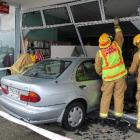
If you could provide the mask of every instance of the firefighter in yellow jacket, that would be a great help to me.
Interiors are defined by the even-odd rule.
[[[101,76],[102,76],[103,84],[101,88],[102,92],[102,96],[100,106],[100,117],[103,123],[107,119],[111,100],[113,94],[114,96],[114,114],[116,118],[116,124],[119,124],[120,120],[123,115],[124,91],[125,93],[126,87],[125,77],[127,73],[127,71],[125,67],[122,55],[122,51],[121,50],[123,43],[124,40],[121,28],[120,28],[118,19],[115,19],[114,22],[115,33],[115,37],[113,41],[112,36],[106,33],[103,33],[99,38],[99,44],[100,50],[97,52],[95,60],[95,68],[97,73]]]
[[[129,70],[129,73],[132,74],[136,73],[138,74],[137,81],[137,89],[136,98],[137,104],[136,102],[137,108],[137,120],[136,127],[133,128],[134,131],[135,129],[135,131],[140,133],[140,34],[139,34],[135,36],[133,40],[133,44],[138,47],[138,51],[134,54],[133,59],[131,66]]]
[[[12,74],[21,74],[28,68],[34,64],[34,62],[33,62],[31,57],[30,54],[26,53],[27,54],[21,54],[20,56],[14,64],[10,67],[11,73]]]
[[[33,54],[33,50],[27,50],[27,52],[23,54],[20,54],[20,55],[16,62],[10,67],[11,73],[12,74],[22,74],[25,70],[31,66],[36,62],[35,55]]]

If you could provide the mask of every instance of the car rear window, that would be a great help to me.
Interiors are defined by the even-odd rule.
[[[40,62],[32,67],[32,68],[28,70],[23,74],[26,76],[41,78],[53,79],[57,77],[62,74],[71,63],[71,61],[57,60],[47,60]]]

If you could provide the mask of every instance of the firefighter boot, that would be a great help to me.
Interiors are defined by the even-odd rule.
[[[137,133],[140,133],[140,102],[138,100],[137,102],[137,119],[136,126],[132,126],[131,129],[133,131]],[[139,95],[138,93],[136,97],[140,96]]]
[[[118,128],[120,126],[121,122],[121,117],[116,117],[115,120],[115,126]]]
[[[137,127],[136,131],[140,133],[140,102],[138,100],[137,105],[137,118],[136,129]]]
[[[104,128],[105,124],[106,126],[107,118],[100,118],[100,123]]]

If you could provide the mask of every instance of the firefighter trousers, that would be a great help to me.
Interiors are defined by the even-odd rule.
[[[136,98],[137,104],[136,103],[137,109],[137,121],[136,126],[139,130],[140,128],[140,88],[138,83],[138,87],[137,85],[138,89],[136,94]]]
[[[114,96],[114,115],[117,117],[122,117],[123,115],[124,99],[124,95],[126,88],[126,84],[125,77],[122,77],[122,78],[112,81],[103,81],[103,84],[101,89],[102,91],[102,96],[100,106],[100,117],[102,118],[106,118],[108,117],[109,107],[110,109],[110,104],[112,96],[113,94]]]

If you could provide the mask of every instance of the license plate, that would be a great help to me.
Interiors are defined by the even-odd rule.
[[[8,94],[10,97],[15,99],[18,100],[20,99],[20,95],[19,90],[11,87],[8,87],[8,90],[9,94]]]

